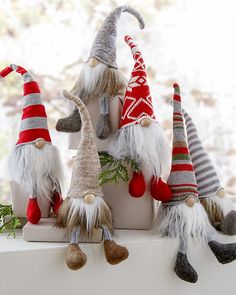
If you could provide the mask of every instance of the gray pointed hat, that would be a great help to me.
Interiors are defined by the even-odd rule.
[[[222,187],[218,176],[213,163],[208,154],[204,148],[202,143],[199,138],[197,130],[195,125],[192,119],[187,112],[183,110],[186,126],[187,135],[188,143],[188,147],[190,152],[190,156],[193,164],[195,175],[197,182],[197,187],[199,195],[199,198],[209,197],[213,196],[222,189]]]
[[[110,67],[117,69],[116,56],[116,45],[117,27],[117,23],[120,17],[121,13],[125,12],[129,13],[138,19],[140,29],[143,29],[145,25],[144,21],[140,13],[131,7],[126,5],[118,7],[111,12],[106,18],[103,23],[95,39],[91,49],[89,59],[94,58]]]

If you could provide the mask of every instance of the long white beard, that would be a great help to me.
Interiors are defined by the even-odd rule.
[[[47,144],[41,149],[36,148],[34,144],[28,144],[24,145],[16,146],[12,152],[9,159],[9,166],[10,178],[21,186],[24,190],[29,196],[36,197],[46,197],[51,199],[52,193],[55,189],[60,192],[63,179],[62,166],[60,157],[58,149],[54,145]]]
[[[157,232],[163,236],[167,236],[172,238],[176,238],[185,242],[186,243],[192,238],[199,239],[203,241],[207,241],[210,235],[214,235],[215,231],[210,224],[206,213],[203,207],[200,203],[195,203],[194,207],[189,207],[186,203],[182,203],[174,206],[163,205],[161,204],[158,209],[157,216],[155,223],[155,229],[157,229]]]
[[[170,161],[171,157],[169,145],[163,130],[158,122],[152,122],[149,127],[142,127],[140,124],[128,126],[120,129],[117,133],[113,138],[109,147],[108,146],[108,151],[114,158],[121,159],[127,157],[134,160],[142,166],[153,175],[160,176],[164,178],[169,174],[170,168]]]
[[[79,80],[80,88],[80,93],[81,91],[83,97],[91,96],[89,95],[94,91],[98,84],[101,79],[104,79],[104,73],[107,68],[108,67],[104,64],[100,63],[93,67],[90,66],[89,63],[86,63],[83,68],[81,72]]]

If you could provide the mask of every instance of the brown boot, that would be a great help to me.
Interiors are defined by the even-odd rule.
[[[68,247],[66,253],[66,263],[69,269],[73,270],[77,270],[81,268],[86,264],[87,258],[84,252],[80,249],[79,245],[75,243],[71,243]]]
[[[75,107],[72,113],[67,117],[59,119],[56,125],[56,130],[60,132],[67,132],[72,133],[80,131],[81,127],[81,119],[79,111],[77,107]]]
[[[119,263],[128,258],[129,254],[129,253],[126,247],[121,246],[115,243],[114,241],[110,240],[105,240],[104,243],[104,249],[107,262],[112,265],[115,265]]]

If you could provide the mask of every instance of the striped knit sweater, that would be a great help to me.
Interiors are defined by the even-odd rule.
[[[175,90],[173,98],[173,139],[172,162],[172,166],[170,175],[167,182],[172,192],[172,199],[168,202],[165,203],[169,205],[174,205],[185,201],[188,197],[193,196],[197,199],[198,197],[196,180],[194,175],[193,168],[189,153],[187,146],[185,131],[184,121],[182,113],[180,92],[178,84],[174,84],[174,88]]]
[[[190,116],[183,110],[185,121],[187,133],[188,144],[190,155],[193,165],[196,179],[197,183],[197,187],[199,195],[199,198],[210,197],[215,195],[218,191],[222,189],[219,179],[213,164],[208,154],[203,147],[202,143],[199,138],[197,130]]]

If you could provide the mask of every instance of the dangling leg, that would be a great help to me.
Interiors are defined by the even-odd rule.
[[[37,224],[40,221],[41,217],[41,211],[38,204],[37,199],[37,197],[29,197],[29,199],[27,209],[27,218],[29,222],[33,224]],[[37,195],[36,190],[32,189],[34,190],[31,192],[33,196],[35,196]]]
[[[109,112],[109,98],[107,97],[101,97],[99,98],[100,102],[100,117],[96,127],[96,136],[100,139],[102,140],[107,138],[111,133],[111,128]]]
[[[189,262],[187,256],[187,246],[186,242],[181,239],[179,242],[179,248],[176,259],[174,270],[177,276],[181,279],[188,282],[192,283],[196,283],[198,279],[198,277],[197,273],[190,263]]]
[[[86,263],[87,259],[86,255],[80,248],[78,242],[78,237],[80,233],[80,228],[78,227],[72,231],[71,236],[70,242],[66,252],[66,263],[69,269],[73,270],[77,270],[83,267]]]
[[[229,263],[235,260],[236,258],[236,243],[228,243],[224,244],[219,242],[215,240],[214,234],[213,234],[209,232],[207,238],[209,247],[217,259],[220,263],[225,264]]]
[[[56,130],[60,132],[68,132],[70,133],[79,132],[81,128],[81,119],[79,111],[77,107],[78,106],[76,106],[70,115],[64,118],[59,119],[57,122],[56,126]]]
[[[113,241],[112,236],[106,225],[102,226],[104,242],[104,246],[105,256],[108,263],[112,265],[115,265],[119,263],[128,258],[129,254],[129,253],[126,247],[121,246],[117,244]]]

